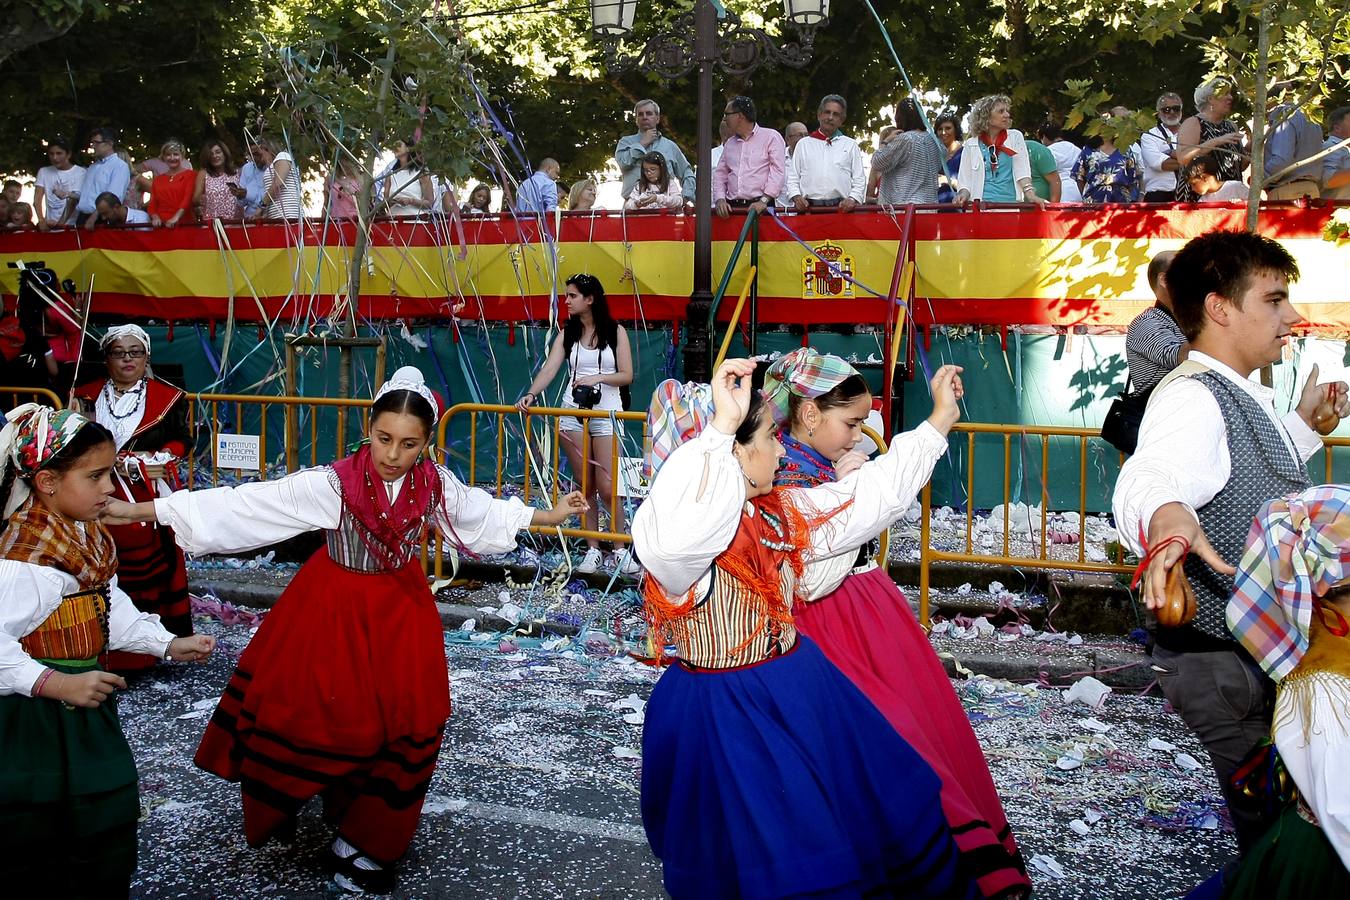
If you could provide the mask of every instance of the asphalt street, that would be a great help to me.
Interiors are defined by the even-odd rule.
[[[418,835],[402,866],[398,896],[449,898],[661,898],[660,866],[646,846],[639,811],[641,709],[656,675],[644,666],[586,655],[578,644],[513,647],[447,634],[454,712]],[[1111,695],[1100,711],[1063,703],[1058,690],[1028,689],[980,679],[959,683],[1024,852],[1032,862],[1037,898],[1176,897],[1208,875],[1233,849],[1218,815],[1217,788],[1204,766],[1195,772],[1173,763],[1177,752],[1205,758],[1177,718],[1156,699]],[[140,862],[133,894],[139,898],[329,897],[337,893],[321,863],[331,836],[313,805],[305,811],[295,843],[252,850],[243,841],[237,788],[195,768],[190,760],[214,703],[249,636],[249,628],[198,617],[198,628],[218,635],[219,651],[207,664],[166,665],[135,679],[120,701],[124,725],[140,767],[143,813]],[[1145,744],[1154,737],[1177,744],[1176,752],[1152,753]]]

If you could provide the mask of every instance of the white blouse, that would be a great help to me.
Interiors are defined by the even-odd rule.
[[[1345,776],[1350,752],[1350,679],[1332,672],[1318,672],[1295,681],[1287,679],[1280,685],[1274,717],[1274,739],[1283,763],[1294,780],[1303,799],[1320,820],[1320,827],[1346,867],[1350,870],[1350,779]]]
[[[30,697],[33,685],[47,668],[30,657],[19,642],[45,621],[60,605],[64,596],[78,592],[80,588],[74,577],[54,568],[12,560],[0,560],[0,695],[16,694]],[[114,578],[110,581],[109,638],[108,649],[149,654],[162,659],[175,636],[162,626],[158,615],[139,612]]]
[[[179,545],[191,554],[241,552],[276,543],[316,529],[332,530],[339,526],[343,505],[329,466],[302,470],[281,479],[207,490],[179,491],[154,501],[158,523],[172,527]],[[503,553],[515,548],[515,533],[529,525],[535,509],[514,498],[501,501],[482,489],[467,487],[445,468],[438,465],[444,495],[435,523],[446,533],[455,535],[470,551],[485,554]],[[396,498],[404,479],[391,483]]]
[[[685,596],[696,583],[700,595],[706,592],[714,559],[731,545],[747,501],[745,476],[732,451],[734,437],[710,427],[671,453],[662,466],[648,496],[636,512],[632,529],[634,546],[648,572],[671,598]],[[896,437],[889,451],[836,482],[808,489],[791,488],[792,499],[808,514],[826,513],[852,501],[850,506],[811,532],[803,579],[808,598],[817,598],[833,591],[852,570],[858,548],[896,520],[909,506],[947,448],[947,440],[927,423]]]

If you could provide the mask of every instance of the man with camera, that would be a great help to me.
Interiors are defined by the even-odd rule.
[[[1230,777],[1258,741],[1270,734],[1274,686],[1227,628],[1224,612],[1233,590],[1232,575],[1255,513],[1266,501],[1308,487],[1307,460],[1322,447],[1318,432],[1329,433],[1347,412],[1346,383],[1319,384],[1315,366],[1290,412],[1277,411],[1275,391],[1250,379],[1255,370],[1279,361],[1292,331],[1303,319],[1289,301],[1289,284],[1298,278],[1298,264],[1283,246],[1268,237],[1242,231],[1215,231],[1193,239],[1174,256],[1164,275],[1176,321],[1190,343],[1187,359],[1157,384],[1141,422],[1136,453],[1123,465],[1113,495],[1113,512],[1122,543],[1141,557],[1141,601],[1159,617],[1150,659],[1163,695],[1206,747],[1233,820],[1240,852],[1250,849],[1270,822],[1262,812],[1242,803]],[[1186,586],[1175,581],[1173,569],[1185,571]],[[1176,601],[1194,597],[1178,612]]]

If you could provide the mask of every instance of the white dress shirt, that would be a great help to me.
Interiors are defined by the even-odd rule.
[[[1226,427],[1218,402],[1208,388],[1193,378],[1181,377],[1158,388],[1151,397],[1141,424],[1137,450],[1123,465],[1113,495],[1112,506],[1118,533],[1126,546],[1141,557],[1145,553],[1140,534],[1146,535],[1153,515],[1161,506],[1173,502],[1183,503],[1193,516],[1226,486],[1232,474]],[[1293,456],[1304,463],[1323,446],[1319,437],[1294,410],[1281,417],[1274,407],[1274,391],[1246,377],[1210,356],[1192,349],[1187,362],[1199,363],[1244,390],[1267,414]]]
[[[815,136],[815,132],[800,139],[787,162],[785,193],[789,200],[799,196],[812,200],[840,200],[850,197],[860,204],[865,200],[866,176],[860,148],[852,138],[837,132],[827,141]]]
[[[1137,145],[1139,149],[1138,157],[1143,173],[1142,192],[1162,191],[1175,192],[1177,174],[1176,170],[1164,171],[1161,165],[1170,158],[1176,147],[1176,133],[1160,123],[1142,134]]]

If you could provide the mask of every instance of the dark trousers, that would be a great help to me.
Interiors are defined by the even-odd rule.
[[[1163,695],[1200,740],[1208,752],[1236,829],[1239,851],[1245,854],[1272,823],[1234,801],[1238,793],[1230,783],[1233,772],[1259,741],[1270,735],[1273,711],[1274,685],[1254,663],[1236,651],[1181,652],[1155,647],[1152,652],[1153,663]]]
[[[1155,203],[1167,203],[1174,202],[1176,198],[1174,191],[1149,191],[1144,194],[1142,199],[1146,202]]]

